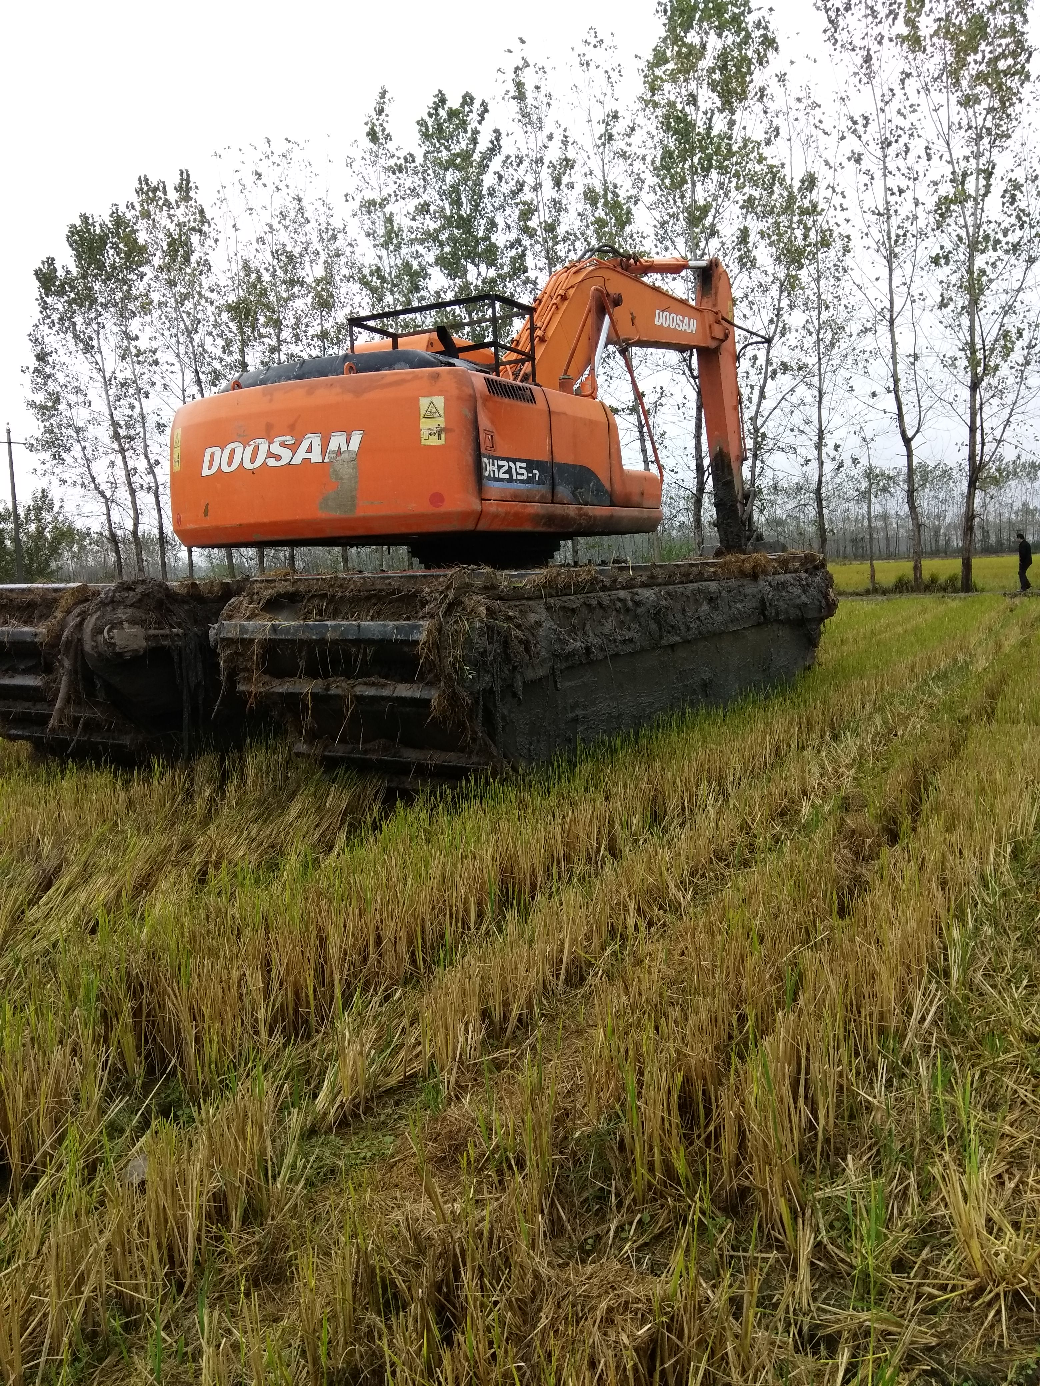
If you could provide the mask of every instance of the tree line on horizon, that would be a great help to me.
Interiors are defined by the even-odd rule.
[[[944,515],[956,494],[963,586],[969,591],[979,512],[996,496],[1009,511],[1037,482],[1034,436],[1040,318],[1036,96],[1025,0],[821,0],[820,13],[835,84],[798,85],[771,14],[746,0],[662,0],[655,45],[636,73],[626,71],[612,44],[592,31],[562,70],[535,60],[521,43],[486,94],[435,92],[407,142],[395,135],[391,93],[384,88],[343,160],[317,163],[304,145],[269,142],[219,156],[219,189],[207,204],[187,169],[171,182],[141,175],[131,197],[101,214],[86,211],[68,228],[65,255],[39,264],[29,392],[42,475],[100,525],[117,577],[172,570],[166,472],[169,423],[176,408],[250,367],[344,350],[347,317],[426,300],[495,291],[529,301],[555,268],[595,246],[724,260],[735,283],[746,450],[745,473],[758,523],[796,514],[826,554],[834,521],[852,506],[901,505],[917,582],[928,536],[925,487],[942,482]],[[711,542],[702,418],[693,359],[646,352],[644,383],[669,471],[665,509],[698,552]]]

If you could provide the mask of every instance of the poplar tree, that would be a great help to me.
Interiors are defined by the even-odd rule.
[[[416,244],[434,275],[437,290],[454,299],[494,291],[517,295],[523,291],[526,278],[526,248],[520,234],[516,209],[521,193],[516,157],[504,152],[501,130],[488,124],[489,106],[467,91],[452,105],[444,91],[437,91],[424,116],[417,121],[418,145],[416,157],[419,195],[414,214]]]
[[[637,208],[645,176],[637,136],[637,125],[632,112],[624,107],[622,96],[624,72],[613,44],[590,28],[575,56],[579,77],[571,96],[580,125],[575,141],[579,152],[579,172],[582,220],[584,225],[583,249],[604,245],[624,251],[638,250]]]
[[[289,139],[278,145],[269,140],[240,153],[228,179],[219,195],[226,253],[219,319],[222,329],[224,355],[231,373],[302,357],[328,354],[345,343],[346,319],[353,307],[355,278],[344,227],[327,192],[318,187],[317,171],[301,145]]]
[[[910,524],[910,543],[915,591],[923,588],[923,543],[920,511],[917,450],[926,422],[929,391],[922,339],[927,331],[927,220],[923,200],[927,148],[921,137],[921,104],[907,61],[901,0],[842,0],[824,5],[828,39],[850,79],[839,95],[840,113],[850,140],[849,164],[855,189],[860,237],[859,265],[849,264],[863,301],[867,304],[876,348],[869,373],[881,372],[880,394],[889,399],[903,454],[904,488]]]
[[[140,233],[149,252],[150,328],[159,356],[164,392],[177,405],[205,395],[222,383],[216,336],[217,287],[212,260],[215,247],[215,228],[200,198],[198,186],[187,169],[180,171],[171,191],[165,181],[140,176],[134,194]]]
[[[523,50],[506,78],[505,99],[512,116],[518,186],[520,190],[519,229],[529,248],[527,271],[529,293],[534,294],[560,266],[581,253],[581,231],[575,207],[577,152],[568,130],[560,123],[553,94],[553,74],[542,64],[532,62]]]
[[[804,432],[810,437],[815,470],[814,501],[818,552],[828,555],[825,491],[827,471],[840,465],[846,437],[857,411],[852,395],[852,374],[859,347],[858,314],[850,283],[852,252],[844,199],[843,172],[838,155],[842,134],[836,130],[810,89],[804,89],[789,108],[793,146],[797,148],[799,166],[797,200],[799,235],[805,253],[799,255],[799,290],[796,301],[807,347],[796,415]]]
[[[939,317],[945,338],[939,356],[950,386],[947,401],[964,428],[965,486],[961,533],[961,589],[971,591],[978,492],[989,474],[1008,458],[1026,404],[1036,393],[1034,380],[1040,325],[1035,298],[1035,273],[1040,255],[1036,202],[1040,181],[1027,124],[1035,109],[1028,30],[1029,12],[1025,0],[911,0],[907,7],[905,42],[934,144],[930,208],[934,238],[932,261],[937,280]]]
[[[29,336],[32,359],[28,405],[38,429],[32,448],[45,462],[45,467],[59,490],[77,492],[91,509],[100,509],[104,520],[105,534],[112,555],[117,581],[124,578],[123,555],[115,520],[118,486],[112,449],[104,447],[104,422],[90,400],[89,377],[81,357],[67,337],[49,332],[46,323],[38,320]]]
[[[147,248],[138,235],[133,216],[114,206],[106,219],[84,214],[67,229],[70,262],[60,267],[53,256],[44,260],[34,273],[37,281],[39,367],[56,355],[72,355],[80,364],[123,481],[123,499],[128,506],[136,575],[143,576],[145,571],[135,468],[142,443],[148,447],[141,427],[142,361],[138,354],[140,317],[145,304],[144,274],[148,258]],[[161,524],[161,507],[157,507],[157,520]]]
[[[417,244],[414,211],[419,196],[417,163],[414,153],[400,148],[390,129],[391,101],[386,87],[382,87],[365,122],[364,139],[348,164],[354,187],[347,200],[359,226],[364,245],[357,269],[359,286],[370,310],[391,309],[421,301],[429,296],[429,271]]]
[[[762,340],[742,356],[743,375],[749,377],[746,401],[752,486],[757,486],[770,384],[776,377],[776,349],[793,280],[781,264],[758,279],[765,293],[751,309],[748,280],[776,253],[784,260],[794,203],[783,168],[769,162],[768,148],[778,134],[765,79],[778,47],[769,18],[746,0],[663,0],[658,9],[663,28],[643,72],[642,108],[649,121],[648,150],[652,179],[648,199],[654,223],[655,243],[697,261],[718,255],[727,265],[741,299],[742,322],[756,316]],[[684,360],[685,375],[695,391],[693,524],[698,551],[703,550],[703,507],[707,477],[703,436],[703,414],[693,357]],[[687,285],[687,296],[696,294],[695,275]]]

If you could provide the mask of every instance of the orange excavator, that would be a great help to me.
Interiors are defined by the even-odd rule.
[[[829,574],[816,554],[748,554],[736,344],[730,280],[719,260],[648,259],[602,247],[555,272],[533,305],[489,294],[350,319],[344,353],[242,372],[215,395],[181,407],[171,429],[171,499],[175,532],[186,547],[256,547],[261,575],[229,581],[0,588],[0,733],[51,752],[137,758],[282,731],[302,753],[409,782],[418,774],[443,779],[540,761],[699,703],[719,703],[790,678],[811,663],[834,599]],[[669,563],[587,565],[549,562],[566,538],[654,532],[661,523],[663,471],[631,352],[645,347],[696,354],[720,547],[716,558]],[[395,573],[262,571],[267,547],[305,544],[350,547],[407,545],[410,563]],[[617,350],[631,385],[642,466],[625,467],[614,414],[598,397],[598,373],[607,349]],[[671,294],[650,279],[694,271],[695,303]]]
[[[744,548],[741,426],[730,280],[718,259],[699,265],[696,304],[648,282],[649,275],[675,275],[692,269],[685,259],[645,259],[615,254],[586,257],[555,272],[532,308],[493,294],[351,320],[349,352],[241,374],[221,394],[182,407],[173,422],[171,493],[175,533],[187,547],[295,543],[406,544],[423,563],[477,562],[499,567],[545,563],[566,537],[653,532],[661,522],[662,471],[646,407],[631,364],[631,348],[648,347],[696,354],[721,545],[730,552]],[[597,370],[606,347],[619,349],[630,378],[645,464],[638,470],[624,467],[613,413],[598,398]],[[456,336],[449,324],[459,320],[491,330],[483,341]],[[433,315],[441,318],[434,330],[397,332],[395,324]],[[508,343],[500,340],[501,326],[520,315],[524,323]],[[361,334],[381,334],[376,341],[357,341]]]

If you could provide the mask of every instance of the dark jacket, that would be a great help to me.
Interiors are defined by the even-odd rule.
[[[1024,539],[1020,543],[1018,549],[1020,569],[1024,570],[1031,566],[1032,560],[1032,552],[1031,547],[1028,541]]]

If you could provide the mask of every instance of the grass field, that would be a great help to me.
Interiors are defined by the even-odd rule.
[[[0,1367],[10,1381],[588,1383],[1034,1381],[1040,1288],[1040,958],[1036,948],[1040,872],[1040,606],[983,594],[967,602],[911,599],[845,604],[827,628],[817,669],[783,694],[677,722],[572,766],[443,801],[384,808],[369,785],[317,775],[276,749],[132,778],[84,768],[62,771],[0,744]]]
[[[973,561],[973,579],[981,591],[1010,592],[1019,590],[1017,554],[976,556]],[[833,561],[829,564],[838,592],[863,592],[869,590],[870,576],[868,563]],[[901,577],[912,582],[913,569],[911,560],[876,560],[875,565],[876,582],[889,588]],[[960,583],[960,558],[925,558],[923,565],[923,573],[926,583],[933,574],[941,581],[954,577]]]

